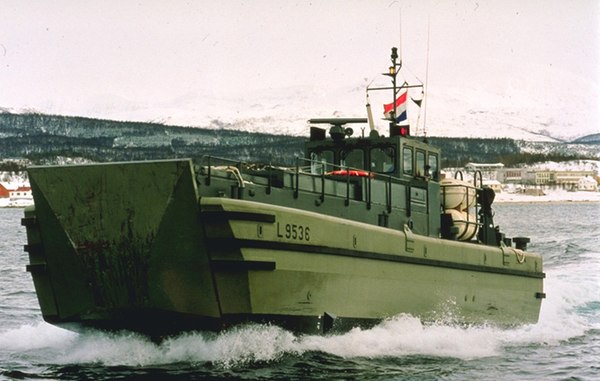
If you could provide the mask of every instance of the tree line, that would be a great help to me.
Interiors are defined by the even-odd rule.
[[[96,162],[185,158],[198,159],[205,155],[216,156],[251,162],[271,163],[278,165],[293,165],[296,157],[303,156],[303,144],[307,137],[266,134],[226,129],[215,129],[168,126],[158,123],[122,122],[90,118],[33,114],[20,114],[0,113],[0,159],[26,159],[33,164],[54,164],[58,157],[81,158]],[[502,162],[506,167],[545,161],[561,161],[593,158],[584,151],[569,150],[567,145],[555,147],[549,151],[543,145],[540,152],[523,152],[523,142],[505,138],[492,139],[429,137],[427,141],[443,150],[442,167],[460,167],[469,162]],[[7,171],[21,170],[24,164],[16,160],[0,161],[0,170]]]

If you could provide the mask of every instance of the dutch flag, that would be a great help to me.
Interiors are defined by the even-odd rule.
[[[396,119],[395,117],[396,124],[407,120],[407,111],[406,106],[407,102],[407,90],[402,91],[398,97],[395,102],[396,108]],[[384,104],[384,115],[387,120],[392,120],[392,114],[394,110],[394,103],[390,103],[388,104]]]

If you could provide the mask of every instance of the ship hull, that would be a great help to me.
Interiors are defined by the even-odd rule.
[[[29,264],[44,319],[53,324],[75,329],[86,327],[135,330],[156,337],[192,330],[220,330],[245,322],[272,323],[297,332],[320,333],[349,329],[357,325],[372,325],[386,318],[405,313],[430,321],[511,325],[537,322],[543,293],[543,276],[541,258],[511,247],[492,247],[417,235],[408,228],[397,230],[293,208],[240,199],[202,196],[191,160],[162,161],[67,167],[34,167],[29,170],[35,206],[27,209],[23,224],[27,227]]]

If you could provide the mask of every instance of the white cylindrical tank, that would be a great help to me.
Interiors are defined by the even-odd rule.
[[[444,179],[440,181],[441,189],[441,195],[444,209],[454,209],[463,210],[467,209],[473,205],[476,199],[476,189],[467,181],[456,179]]]
[[[458,227],[457,240],[467,241],[472,239],[476,234],[478,229],[477,220],[475,214],[457,210],[458,209],[448,209],[444,212],[451,215],[452,219],[453,226]]]

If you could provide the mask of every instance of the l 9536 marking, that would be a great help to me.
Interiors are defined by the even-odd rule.
[[[310,228],[309,226],[293,224],[286,223],[285,225],[277,222],[277,237],[302,241],[310,241]]]

